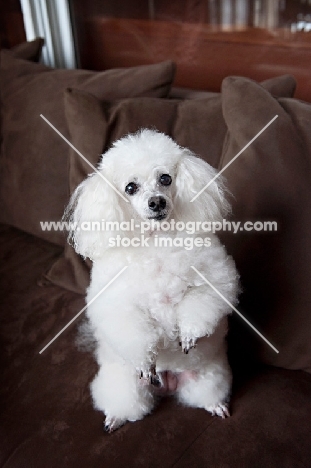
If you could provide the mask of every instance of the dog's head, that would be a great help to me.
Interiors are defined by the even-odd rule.
[[[221,177],[217,177],[192,203],[191,201],[218,173],[208,164],[186,149],[179,146],[169,137],[156,131],[144,129],[137,133],[129,135],[115,142],[111,149],[104,154],[96,172],[92,174],[78,186],[71,198],[65,214],[66,219],[79,226],[86,223],[90,226],[103,222],[114,222],[119,223],[133,219],[135,224],[140,221],[154,220],[159,221],[174,219],[176,221],[219,221],[229,212],[229,206],[224,195],[223,183]],[[97,229],[80,229],[71,231],[69,236],[77,252],[84,256],[94,259],[102,254],[108,248],[108,239],[113,233]],[[132,234],[128,232],[122,233],[127,236]]]

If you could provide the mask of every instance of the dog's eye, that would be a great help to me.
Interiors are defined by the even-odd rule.
[[[139,187],[135,182],[131,182],[126,186],[125,191],[126,193],[130,195],[134,195],[139,189]]]
[[[160,177],[159,182],[160,180],[161,185],[168,186],[172,183],[172,179],[170,175],[168,174],[162,174]]]

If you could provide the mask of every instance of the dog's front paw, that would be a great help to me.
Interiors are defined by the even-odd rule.
[[[216,415],[224,419],[228,417],[230,417],[230,415],[228,407],[226,404],[216,404],[218,405],[214,405],[207,407],[206,406],[206,410],[212,414],[212,416],[214,416]]]
[[[182,348],[182,351],[186,354],[188,354],[189,350],[196,347],[197,338],[191,338],[187,336],[186,337],[182,337],[180,342],[179,343]]]
[[[121,419],[114,417],[106,417],[105,421],[104,422],[104,430],[109,433],[111,433],[118,429],[119,427],[123,426],[126,422],[126,420]]]

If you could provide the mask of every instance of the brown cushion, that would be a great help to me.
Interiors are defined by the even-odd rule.
[[[42,48],[44,44],[44,40],[41,38],[36,38],[34,41],[24,42],[6,51],[10,53],[14,57],[35,62],[38,62],[41,56]],[[2,134],[1,127],[2,129],[1,115],[0,116],[0,145],[2,140]],[[2,57],[0,53],[0,61]],[[1,62],[0,64],[0,71],[1,69]]]
[[[18,58],[35,62],[38,62],[41,56],[42,48],[44,44],[44,39],[40,38],[37,38],[32,41],[24,42],[10,49],[10,52],[17,58]]]
[[[286,74],[277,77],[271,78],[261,82],[261,85],[273,95],[277,97],[293,97],[296,89],[296,82],[295,78],[291,75]],[[200,99],[213,96],[219,94],[214,92],[191,90],[192,89],[174,87],[171,89],[170,96],[171,98],[180,99]]]
[[[296,82],[295,78],[291,75],[286,74],[275,78],[271,78],[264,81],[259,84],[276,97],[286,97],[290,98],[293,97],[296,89]]]
[[[41,231],[40,221],[48,220],[52,221],[60,219],[69,196],[68,169],[69,147],[39,115],[43,114],[67,139],[69,135],[64,112],[63,93],[67,87],[74,86],[91,92],[99,98],[111,100],[119,98],[139,96],[164,97],[168,95],[174,75],[174,65],[170,61],[153,65],[97,72],[82,70],[56,70],[45,66],[14,58],[10,52],[1,51],[1,78],[2,148],[0,174],[0,202],[2,206],[0,213],[0,220],[55,243],[64,245],[65,239],[62,233]]]
[[[112,142],[129,133],[135,132],[142,127],[155,128],[171,136],[182,146],[187,147],[216,168],[219,164],[224,138],[227,130],[222,113],[220,94],[212,94],[200,99],[178,100],[163,100],[146,98],[121,100],[112,104],[98,100],[93,96],[85,92],[74,90],[68,90],[65,95],[65,109],[72,143],[94,166],[98,163],[101,153],[110,147]],[[49,281],[73,291],[84,294],[89,281],[89,263],[85,264],[81,258],[76,255],[72,247],[66,244],[64,255],[54,264],[45,277]],[[74,191],[77,186],[87,175],[94,171],[73,151],[70,157],[70,194]],[[269,89],[278,89],[277,84],[280,83],[280,91],[287,95],[293,92],[295,83],[293,77],[278,77],[263,84]]]
[[[278,118],[224,171],[232,197],[234,220],[242,222],[272,220],[278,223],[277,232],[240,232],[235,235],[223,232],[222,238],[236,262],[242,281],[243,293],[240,306],[245,315],[278,350],[277,354],[235,315],[233,320],[231,348],[235,350],[240,360],[247,356],[281,367],[311,371],[311,342],[310,338],[311,322],[310,306],[311,302],[311,163],[310,157],[311,139],[310,131],[311,105],[291,99],[275,99],[263,88],[251,80],[231,77],[224,80],[222,90],[224,116],[228,129],[221,166],[223,167],[277,114]]]

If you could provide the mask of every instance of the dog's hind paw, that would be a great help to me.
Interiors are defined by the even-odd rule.
[[[219,404],[215,405],[212,405],[205,408],[206,410],[214,416],[216,415],[224,419],[228,417],[230,417],[230,415],[228,407],[226,404]]]
[[[192,338],[186,337],[184,339],[183,337],[179,343],[182,348],[182,351],[186,354],[188,354],[189,350],[196,347],[196,343],[197,339],[196,338]]]
[[[126,420],[121,419],[113,417],[106,417],[106,418],[103,424],[104,424],[104,430],[109,433],[112,433],[126,423]]]

